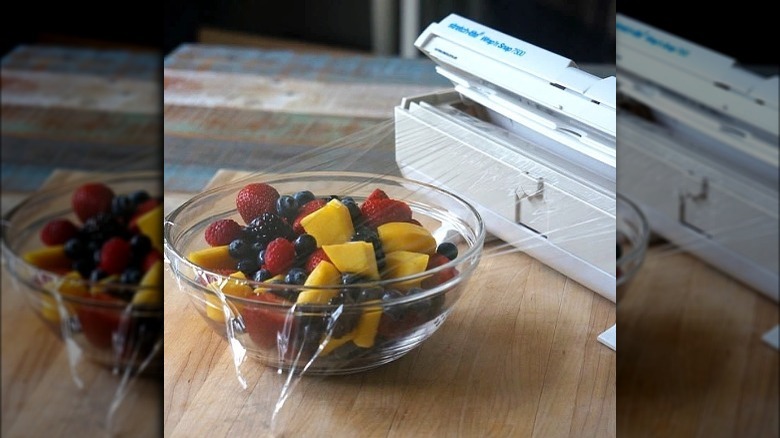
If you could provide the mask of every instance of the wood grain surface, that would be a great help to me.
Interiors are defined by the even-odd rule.
[[[280,396],[286,376],[250,360],[239,368],[249,387],[244,390],[239,383],[230,348],[224,338],[212,331],[190,305],[188,298],[169,277],[165,284],[165,362],[164,435],[174,437],[198,436],[204,429],[215,436],[464,436],[615,436],[615,352],[597,342],[596,336],[616,322],[614,304],[520,252],[492,255],[501,242],[495,241],[486,247],[485,255],[452,315],[428,341],[397,361],[368,372],[338,377],[300,377],[272,425],[273,408]],[[217,174],[210,187],[246,174],[223,170]],[[177,197],[166,197],[166,210],[187,197],[181,194]]]

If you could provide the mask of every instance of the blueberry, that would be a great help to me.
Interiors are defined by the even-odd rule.
[[[303,191],[299,191],[294,194],[293,197],[297,202],[298,206],[302,206],[307,203],[315,199],[315,195],[311,191],[305,190]]]
[[[244,273],[246,277],[252,278],[258,270],[258,266],[255,260],[251,259],[241,259],[237,264],[237,269],[243,273]]]
[[[150,195],[146,191],[142,190],[138,190],[129,195],[129,197],[133,203],[136,206],[150,199]]]
[[[450,242],[443,242],[439,244],[436,250],[437,253],[445,256],[450,260],[454,260],[458,255],[458,249],[456,245]]]
[[[366,281],[365,277],[359,274],[353,273],[342,273],[341,279],[342,285],[348,285],[360,283]]]
[[[257,242],[252,242],[251,246],[252,248],[252,253],[257,254],[265,249],[267,244],[263,242],[255,241]]]
[[[129,241],[133,255],[136,256],[141,257],[147,254],[152,247],[151,240],[148,236],[139,233],[134,235]]]
[[[265,259],[265,250],[262,250],[258,252],[256,259],[258,266],[262,266],[265,262],[264,257]]]
[[[277,212],[279,216],[284,217],[290,218],[294,218],[298,211],[299,205],[293,196],[287,195],[282,195],[277,199],[276,206]]]
[[[101,249],[99,248],[93,252],[93,262],[97,265],[99,265],[101,261]]]
[[[293,285],[303,285],[307,279],[307,275],[304,269],[298,268],[291,268],[285,277],[285,283]]]
[[[380,300],[387,301],[404,296],[402,293],[394,289],[385,289],[383,294]]]
[[[128,268],[124,270],[120,276],[120,282],[124,284],[132,285],[140,283],[143,274],[141,270],[133,267],[134,268]]]
[[[260,269],[255,272],[255,273],[253,277],[252,277],[254,281],[259,282],[263,282],[271,278],[272,278],[272,276],[271,272],[266,269]]]
[[[309,234],[304,233],[297,237],[293,243],[294,245],[296,257],[303,258],[311,254],[317,247],[317,242],[315,237]]]
[[[358,296],[357,302],[361,303],[363,302],[377,300],[381,300],[385,293],[384,289],[380,287],[370,287],[362,290]]]
[[[355,200],[351,197],[345,197],[340,200],[348,209],[351,217],[354,223],[358,222],[361,216],[361,212],[360,208]]]
[[[89,276],[90,281],[95,282],[99,281],[107,277],[108,275],[107,273],[99,268],[94,268],[91,272]]]
[[[620,244],[616,244],[616,254],[618,261],[622,256],[622,247]]]
[[[232,240],[228,246],[228,251],[230,256],[235,259],[242,259],[246,257],[252,248],[244,239],[238,239]]]
[[[95,266],[95,264],[91,258],[92,257],[83,257],[76,260],[72,263],[72,268],[76,271],[84,278],[89,278],[91,273]]]
[[[133,214],[136,205],[128,195],[121,195],[121,194],[114,197],[111,202],[111,210],[114,216],[126,218],[131,216]]]
[[[88,253],[87,248],[83,241],[77,238],[70,238],[64,245],[64,251],[67,257],[72,260],[76,260],[82,257]]]

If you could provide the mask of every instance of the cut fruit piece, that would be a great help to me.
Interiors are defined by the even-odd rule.
[[[332,263],[341,273],[350,273],[362,275],[372,280],[380,280],[373,243],[362,241],[355,241],[332,245],[324,245],[322,248],[325,252]]]
[[[140,231],[150,239],[153,247],[162,252],[163,214],[163,205],[159,204],[151,210],[138,217],[136,221],[136,225]]]
[[[318,247],[343,243],[349,241],[354,233],[354,229],[350,213],[348,207],[335,198],[324,206],[303,218],[300,223],[306,233],[310,234],[316,239]]]
[[[392,222],[381,225],[377,228],[377,232],[381,241],[383,250],[387,253],[397,251],[409,251],[427,254],[433,254],[436,250],[436,241],[429,231],[423,227],[412,223],[404,222]]]
[[[395,279],[418,274],[424,272],[428,264],[429,255],[425,254],[408,251],[395,251],[386,253],[386,267],[382,274],[384,279]],[[405,291],[415,287],[419,287],[423,278],[411,280],[398,283],[394,286]]]
[[[266,349],[273,349],[277,347],[277,339],[285,330],[285,323],[289,313],[282,308],[278,308],[269,304],[292,304],[272,293],[263,293],[259,295],[252,295],[248,299],[256,301],[258,305],[246,304],[241,312],[246,328],[247,332],[254,343],[261,348]]]
[[[191,262],[205,269],[212,270],[230,269],[235,270],[237,262],[229,254],[228,246],[221,246],[211,247],[191,252],[188,257]]]
[[[338,285],[341,279],[341,272],[331,263],[323,260],[317,266],[309,275],[305,281],[304,286],[321,286]],[[297,299],[297,303],[327,304],[329,300],[339,293],[337,289],[307,289],[300,292]]]
[[[324,338],[322,342],[322,349],[320,352],[320,356],[326,356],[336,349],[346,344],[354,339],[355,331],[353,331],[339,338]]]
[[[56,290],[64,295],[85,297],[89,295],[89,291],[85,283],[80,274],[76,271],[69,271],[60,281],[54,280],[45,283],[44,288],[48,290]]]
[[[247,284],[245,275],[241,272],[236,272],[228,276],[231,278],[222,282],[216,281],[210,283],[211,290],[221,290],[225,295],[245,298],[253,294],[253,288]],[[207,316],[212,319],[220,322],[224,321],[223,307],[222,302],[217,295],[206,295],[207,302],[206,311]],[[235,315],[240,308],[232,303],[228,303]]]
[[[140,290],[135,293],[132,300],[132,305],[138,305],[157,306],[162,305],[163,269],[163,262],[160,260],[153,264],[151,268],[144,274],[139,284]]]
[[[353,342],[359,347],[365,348],[369,348],[374,345],[380,321],[382,315],[382,311],[380,305],[375,307],[371,307],[364,310],[355,329]]]
[[[45,247],[27,252],[23,256],[23,260],[41,269],[49,271],[55,271],[64,269],[69,271],[71,268],[71,261],[67,256],[64,249],[64,245],[57,245],[55,246]]]

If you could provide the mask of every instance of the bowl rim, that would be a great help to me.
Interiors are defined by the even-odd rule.
[[[647,249],[650,235],[650,229],[649,222],[644,213],[638,205],[629,198],[619,193],[617,195],[617,202],[622,203],[634,212],[639,219],[641,244],[635,246],[629,251],[621,255],[616,261],[618,265],[626,263],[631,263],[642,259]],[[617,280],[618,286],[628,280],[639,267],[637,264],[629,271],[624,273],[622,277]]]
[[[206,273],[210,279],[209,283],[236,280],[253,288],[263,288],[270,291],[309,290],[324,290],[361,288],[391,285],[422,279],[456,266],[465,261],[480,257],[487,231],[482,218],[477,209],[463,198],[449,191],[418,180],[390,175],[345,171],[308,171],[302,172],[275,174],[256,173],[201,192],[190,198],[165,216],[163,228],[163,246],[166,260],[170,254],[200,276]],[[171,244],[169,237],[175,224],[176,217],[201,199],[222,191],[227,191],[254,182],[264,182],[268,183],[279,180],[292,180],[305,177],[326,177],[367,178],[415,185],[444,195],[456,201],[468,209],[474,216],[476,223],[474,244],[457,257],[438,267],[405,277],[356,283],[345,285],[331,285],[309,286],[258,282],[252,279],[237,279],[200,266],[193,263]],[[425,289],[421,293],[407,294],[381,302],[351,303],[343,306],[350,308],[366,306],[381,306],[404,303],[426,298],[445,290],[441,286],[451,287],[462,279],[462,271],[457,276],[433,288]],[[296,303],[288,304],[268,303],[217,292],[211,288],[183,275],[181,277],[200,289],[218,296],[223,295],[230,301],[253,305],[265,305],[282,308],[304,307]],[[341,305],[316,304],[306,303],[305,306],[319,309],[336,308]],[[167,260],[175,276],[179,276],[179,270],[171,260]]]
[[[60,194],[66,195],[84,183],[97,181],[107,183],[141,179],[161,178],[162,173],[158,170],[134,170],[123,172],[114,172],[103,175],[88,175],[60,184],[55,187],[35,191],[5,213],[0,220],[0,246],[3,259],[7,257],[11,259],[14,265],[19,264],[23,265],[26,271],[32,273],[34,277],[60,281],[65,280],[67,275],[41,268],[28,262],[10,247],[7,236],[13,221],[13,217],[24,211],[30,205],[41,201],[41,199]],[[96,299],[90,296],[86,297],[62,293],[56,290],[47,289],[40,285],[33,284],[21,276],[18,269],[12,269],[7,260],[3,260],[3,264],[8,273],[37,293],[50,296],[59,295],[65,301],[69,303],[114,309],[126,309],[129,305],[144,311],[156,311],[159,306],[139,305],[128,302],[113,302]],[[164,285],[154,286],[128,285],[113,281],[105,282],[101,280],[95,281],[82,278],[70,278],[69,281],[75,282],[88,288],[93,286],[100,287],[111,287],[129,291],[140,291],[164,288]]]

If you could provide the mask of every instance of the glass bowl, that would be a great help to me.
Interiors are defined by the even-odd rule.
[[[39,236],[43,227],[51,220],[64,218],[81,227],[81,222],[72,211],[71,198],[75,188],[88,181],[81,180],[40,191],[26,199],[4,216],[2,230],[2,249],[4,266],[14,289],[23,294],[28,305],[40,319],[47,326],[68,345],[69,352],[117,372],[148,375],[159,374],[162,369],[162,302],[144,300],[133,304],[130,298],[140,295],[161,297],[162,282],[154,286],[120,283],[115,275],[93,281],[82,277],[66,266],[70,261],[56,256],[34,264],[26,260],[25,255],[45,247]],[[123,172],[107,176],[96,176],[88,182],[100,182],[110,187],[116,195],[143,190],[152,198],[160,198],[160,172]],[[109,298],[123,296],[126,300]]]
[[[621,195],[617,195],[617,202],[617,291],[619,297],[634,277],[644,261],[650,235],[650,228],[645,216],[635,203]]]
[[[486,231],[479,214],[470,204],[453,194],[426,184],[396,177],[344,172],[305,172],[274,176],[255,176],[199,194],[168,215],[164,227],[164,252],[180,291],[186,293],[197,311],[212,329],[227,339],[232,347],[265,365],[282,369],[321,375],[354,373],[374,368],[400,358],[432,335],[445,320],[467,287],[467,283],[480,260]],[[206,269],[191,262],[187,256],[193,251],[208,247],[204,237],[206,226],[219,219],[231,218],[243,224],[235,205],[237,192],[250,182],[264,182],[274,187],[282,195],[307,190],[319,198],[352,197],[359,205],[376,189],[381,189],[391,198],[405,201],[421,225],[431,232],[437,243],[450,242],[458,248],[457,257],[438,267],[410,276],[334,286],[307,286],[229,279],[226,272]],[[329,302],[295,304],[296,298],[304,291],[329,293],[336,289],[340,295],[373,297],[340,304]],[[227,287],[231,282],[250,287],[251,295],[231,294]],[[289,297],[285,302],[275,299],[260,300],[260,297]],[[425,282],[432,278],[447,279],[440,282]],[[443,273],[450,273],[443,277],[433,277]]]

